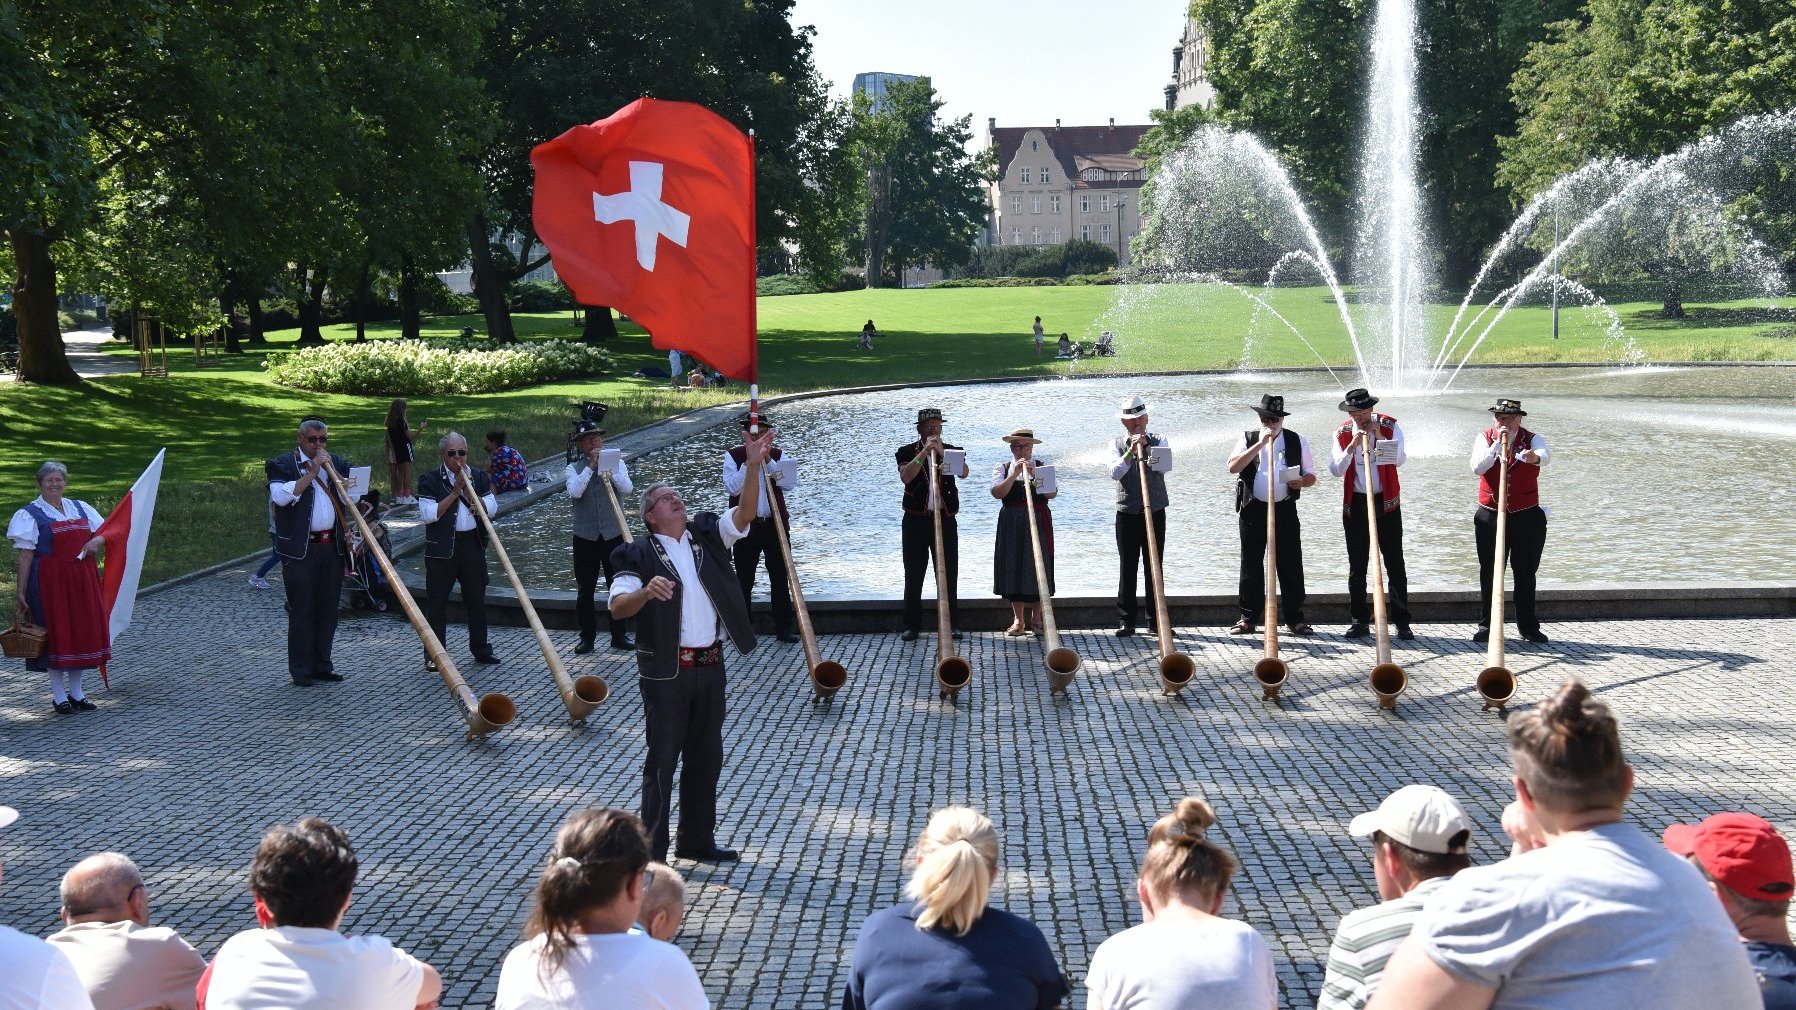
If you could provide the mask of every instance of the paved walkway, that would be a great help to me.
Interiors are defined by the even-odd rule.
[[[977,673],[957,708],[935,700],[932,644],[871,635],[825,638],[823,649],[852,672],[832,707],[808,706],[799,648],[772,643],[731,663],[731,711],[720,837],[745,855],[731,867],[678,864],[690,877],[690,913],[680,938],[719,1008],[835,1006],[859,921],[901,894],[905,852],[932,806],[968,801],[994,816],[1004,840],[1002,879],[994,900],[1043,926],[1070,977],[1081,980],[1098,943],[1140,919],[1132,887],[1148,824],[1184,793],[1204,793],[1223,816],[1218,836],[1244,863],[1229,911],[1258,927],[1274,945],[1286,1007],[1313,1007],[1331,931],[1341,914],[1374,898],[1364,847],[1345,835],[1346,821],[1407,781],[1434,781],[1459,794],[1478,819],[1477,859],[1496,859],[1509,770],[1499,717],[1479,711],[1470,684],[1484,660],[1463,626],[1429,626],[1396,654],[1413,679],[1397,714],[1379,713],[1364,682],[1371,650],[1328,637],[1286,640],[1293,677],[1279,705],[1261,702],[1248,674],[1260,646],[1207,629],[1179,636],[1201,673],[1180,700],[1157,696],[1149,641],[1075,632],[1067,639],[1087,660],[1069,701],[1048,701],[1036,641],[975,634],[964,645]],[[569,810],[594,803],[636,807],[643,742],[633,675],[617,653],[571,657],[572,634],[556,638],[573,671],[602,674],[615,692],[583,731],[570,729],[533,641],[523,629],[495,629],[502,667],[468,667],[476,691],[505,691],[519,704],[519,720],[482,744],[465,744],[448,691],[418,668],[419,644],[407,625],[390,617],[346,617],[336,651],[348,682],[302,690],[284,683],[281,591],[256,592],[233,570],[142,600],[97,713],[53,716],[41,678],[0,663],[0,801],[21,808],[24,819],[4,833],[0,921],[42,935],[56,928],[57,878],[75,856],[116,847],[144,865],[158,921],[178,927],[209,956],[230,934],[254,924],[243,874],[264,827],[315,813],[345,826],[358,846],[364,873],[346,928],[385,935],[444,970],[447,1007],[487,1007],[556,826]],[[1525,704],[1575,672],[1618,710],[1640,787],[1630,814],[1648,829],[1722,808],[1748,806],[1787,826],[1796,824],[1793,758],[1796,620],[1552,624],[1553,644],[1511,648]],[[465,656],[465,634],[452,628],[451,647]]]
[[[104,348],[114,345],[111,329],[64,332],[63,339],[66,355],[71,366],[83,378],[136,373],[139,366],[136,358],[105,353]],[[16,381],[16,372],[0,373],[0,382]]]

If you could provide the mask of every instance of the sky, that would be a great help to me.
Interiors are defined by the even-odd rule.
[[[848,97],[856,72],[882,71],[929,76],[951,119],[971,113],[975,147],[982,146],[987,117],[997,116],[999,127],[1049,125],[1058,117],[1066,126],[1148,123],[1147,111],[1164,105],[1164,86],[1172,80],[1172,48],[1182,40],[1187,0],[945,0],[796,0],[791,20],[795,26],[813,25],[814,62],[837,96]]]

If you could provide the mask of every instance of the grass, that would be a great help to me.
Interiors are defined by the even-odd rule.
[[[1280,289],[1265,295],[1266,303],[1314,342],[1313,350],[1286,328],[1238,291],[1214,286],[1173,286],[869,291],[763,298],[760,307],[763,394],[881,383],[1058,373],[1069,366],[1052,361],[1052,340],[1061,332],[1090,341],[1104,328],[1116,331],[1121,356],[1077,367],[1145,372],[1250,366],[1350,364],[1354,355],[1333,302],[1321,288]],[[71,493],[106,511],[161,446],[170,449],[145,584],[267,546],[261,460],[291,447],[297,418],[315,412],[332,420],[333,448],[360,464],[373,463],[384,490],[381,424],[390,398],[316,394],[275,386],[260,366],[266,353],[290,348],[291,330],[261,349],[195,371],[190,350],[172,349],[168,379],[114,376],[71,388],[0,385],[0,487],[6,490],[0,516],[31,499],[34,468],[48,457],[71,466]],[[524,455],[537,459],[563,448],[574,400],[598,398],[613,405],[606,428],[621,431],[691,407],[743,396],[743,390],[674,392],[658,381],[623,378],[643,365],[666,366],[666,355],[628,325],[613,346],[617,375],[486,395],[411,398],[411,419],[429,419],[432,435],[456,427],[476,446],[488,428],[506,428]],[[1751,302],[1691,305],[1688,321],[1657,320],[1657,304],[1629,303],[1613,307],[1648,360],[1796,360],[1795,304],[1772,310]],[[1615,361],[1621,354],[1597,312],[1561,309],[1561,340],[1552,341],[1549,310],[1531,304],[1504,315],[1475,357],[1479,362]],[[572,316],[564,312],[516,316],[518,331],[526,340],[578,335]],[[448,336],[483,322],[476,316],[428,320],[425,334]],[[1049,357],[1036,359],[1029,325],[1039,313],[1049,334]],[[872,354],[857,350],[858,332],[871,317],[882,333]],[[0,600],[12,593],[12,551],[0,565]],[[1446,330],[1457,305],[1433,306],[1434,332]],[[372,339],[397,336],[396,323],[370,324]],[[328,339],[350,340],[353,326],[327,327]]]

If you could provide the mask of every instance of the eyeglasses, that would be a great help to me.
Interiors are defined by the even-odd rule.
[[[642,873],[642,887],[645,891],[652,886],[655,876],[655,872],[652,867],[645,866]]]
[[[328,435],[320,435],[318,436],[302,436],[302,441],[315,444],[322,444],[328,442]]]
[[[651,511],[663,504],[669,501],[676,501],[680,500],[680,494],[673,492],[656,497],[650,501],[647,511]]]
[[[444,450],[444,455],[454,457],[464,457],[468,455],[468,450],[464,449],[451,449],[447,450]]]

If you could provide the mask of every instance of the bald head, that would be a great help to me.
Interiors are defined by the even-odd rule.
[[[665,863],[651,862],[648,867],[652,872],[652,878],[643,891],[639,920],[651,937],[668,943],[676,934],[683,918],[685,897],[684,883],[679,873]]]
[[[130,919],[146,926],[148,921],[147,900],[140,871],[132,860],[120,853],[106,852],[86,857],[64,874],[61,884],[62,917],[67,924],[92,921],[115,922]]]

